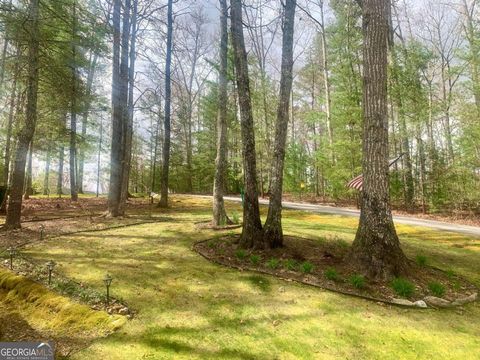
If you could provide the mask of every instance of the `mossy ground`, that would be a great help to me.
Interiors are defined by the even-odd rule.
[[[104,336],[118,329],[126,322],[126,318],[118,315],[110,316],[104,311],[94,311],[86,306],[54,293],[37,283],[4,269],[0,269],[0,341],[34,340],[38,341],[55,340],[57,347],[57,355],[64,355],[83,347],[93,339]]]
[[[169,221],[103,231],[68,235],[29,246],[24,253],[40,261],[53,260],[58,263],[58,271],[99,291],[103,289],[102,277],[107,271],[113,275],[112,293],[126,301],[138,314],[110,337],[100,339],[84,350],[71,356],[75,359],[276,359],[480,359],[480,306],[476,302],[460,310],[404,310],[251,273],[227,269],[210,263],[191,250],[192,245],[197,241],[223,235],[211,230],[198,230],[194,223],[209,219],[211,209],[210,201],[182,196],[173,196],[170,210],[154,210],[153,217],[169,216]],[[480,286],[480,240],[461,235],[399,225],[397,229],[405,251],[411,259],[418,254],[426,255],[430,264],[447,270],[451,269]],[[315,239],[350,243],[354,236],[358,219],[285,210],[284,227],[287,234]],[[227,211],[241,213],[238,205],[227,203]],[[226,233],[239,233],[235,230]]]

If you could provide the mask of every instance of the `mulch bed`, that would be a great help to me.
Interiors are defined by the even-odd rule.
[[[321,242],[303,238],[288,236],[284,237],[284,247],[271,250],[244,250],[239,248],[237,244],[240,235],[227,235],[222,237],[196,243],[193,248],[204,257],[216,263],[243,270],[250,270],[276,276],[287,280],[300,282],[338,292],[361,297],[377,301],[391,303],[393,299],[401,298],[393,289],[390,282],[374,282],[364,278],[364,286],[357,287],[353,284],[354,278],[359,276],[355,269],[344,259],[349,250],[349,244],[340,240],[333,240]],[[422,300],[424,297],[434,295],[429,289],[429,283],[440,283],[444,289],[444,293],[441,298],[452,301],[470,296],[478,291],[475,286],[457,275],[427,266],[421,266],[411,261],[411,270],[407,280],[414,285],[415,289],[413,294],[405,299],[412,301]],[[332,274],[336,275],[333,281]]]
[[[69,199],[26,199],[22,211],[22,229],[7,231],[0,228],[0,248],[17,247],[22,247],[30,243],[41,241],[47,238],[62,236],[85,231],[99,231],[106,230],[120,226],[132,226],[144,223],[169,220],[165,217],[149,216],[151,205],[144,199],[132,199],[128,200],[127,216],[120,219],[105,217],[106,198],[98,198],[81,199],[77,202],[73,202]]]

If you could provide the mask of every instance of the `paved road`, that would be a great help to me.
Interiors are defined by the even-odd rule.
[[[463,225],[437,221],[405,216],[394,216],[394,221],[398,223],[410,225],[426,227],[438,230],[453,232],[476,236],[480,237],[480,227]],[[289,202],[284,201],[283,206],[284,208],[315,212],[316,213],[322,213],[358,217],[360,212],[358,210],[321,205]],[[238,197],[225,197],[225,200],[240,202],[242,200]],[[268,200],[260,199],[260,204],[264,205],[268,204]]]

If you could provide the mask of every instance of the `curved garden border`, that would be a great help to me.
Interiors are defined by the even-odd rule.
[[[415,305],[412,301],[409,305],[406,300],[404,303],[402,298],[399,302],[390,301],[385,299],[377,298],[352,292],[342,290],[332,287],[320,285],[307,279],[298,279],[279,275],[275,272],[266,271],[258,268],[244,267],[221,261],[208,256],[199,250],[198,245],[211,241],[213,239],[205,239],[194,243],[191,249],[207,260],[213,263],[233,269],[244,271],[244,270],[269,276],[289,282],[294,282],[330,291],[341,294],[379,303],[403,308],[418,309],[424,310],[426,309],[449,308],[453,308],[477,301],[478,296],[478,292],[474,293],[472,297],[457,300],[452,302],[443,299],[432,297],[427,297],[424,299],[433,298],[434,303],[437,300],[442,300],[446,303],[439,301],[438,305],[433,305],[430,301],[427,306],[421,306]]]

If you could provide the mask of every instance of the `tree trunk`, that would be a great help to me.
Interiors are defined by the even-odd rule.
[[[4,35],[4,40],[1,58],[0,61],[1,62],[0,67],[0,89],[2,88],[4,84],[5,66],[7,56],[7,52],[9,43],[9,37],[10,35],[6,29]],[[12,12],[12,0],[10,0],[8,4],[8,10]],[[18,51],[17,53],[17,59],[18,57]]]
[[[363,34],[364,38],[363,53],[364,70],[363,79],[363,111],[364,123],[363,146],[363,188],[360,221],[356,236],[351,251],[350,257],[353,264],[361,271],[371,278],[381,280],[386,280],[406,272],[408,268],[407,260],[401,248],[391,215],[389,188],[387,91],[387,58],[388,52],[387,45],[389,29],[388,23],[390,2],[386,0],[363,0]]]
[[[213,226],[219,226],[225,224],[229,221],[225,208],[223,196],[224,196],[226,167],[227,163],[227,151],[228,147],[227,128],[227,106],[228,96],[227,92],[228,60],[228,13],[227,0],[220,0],[221,12],[220,18],[221,26],[220,60],[219,77],[218,113],[217,118],[217,151],[215,165],[215,173],[213,193]]]
[[[100,185],[101,163],[101,154],[102,150],[103,134],[103,123],[101,119],[100,120],[100,131],[98,147],[97,162],[97,170],[96,189],[96,196],[98,199],[99,195]]]
[[[163,159],[161,179],[161,198],[158,207],[164,208],[168,208],[168,191],[170,154],[171,130],[170,126],[171,118],[171,69],[172,47],[173,23],[173,0],[168,0],[168,9],[167,40],[166,56],[165,77],[165,106],[164,129]]]
[[[414,187],[413,170],[411,157],[410,144],[406,120],[406,115],[402,97],[404,96],[400,88],[401,86],[398,76],[398,72],[401,71],[400,67],[398,63],[397,54],[395,50],[395,45],[392,44],[391,49],[391,56],[393,68],[392,81],[395,87],[395,93],[391,95],[395,101],[398,109],[398,116],[399,130],[401,141],[401,150],[404,155],[402,159],[404,176],[404,205],[407,212],[412,212],[414,209]],[[393,103],[392,105],[392,113],[393,111]]]
[[[69,156],[70,160],[69,164],[70,174],[70,192],[72,201],[78,201],[77,180],[77,158],[76,137],[77,115],[77,76],[76,53],[76,21],[77,23],[76,14],[76,0],[73,4],[72,39],[72,86],[71,101],[70,124],[70,137]]]
[[[4,157],[4,179],[3,179],[6,189],[6,193],[4,198],[0,206],[0,214],[5,214],[6,212],[7,199],[9,191],[10,164],[11,152],[11,141],[13,129],[15,110],[16,106],[18,113],[19,104],[15,105],[15,101],[19,102],[19,99],[17,99],[17,85],[19,74],[19,62],[17,61],[15,65],[13,81],[11,95],[10,93],[9,110],[6,135],[6,141]],[[19,48],[17,51],[17,56],[21,55]]]
[[[245,189],[244,194],[243,225],[240,246],[244,248],[263,248],[262,227],[260,217],[258,197],[258,191],[256,175],[256,160],[254,128],[250,94],[250,90],[247,57],[244,40],[242,18],[242,4],[241,0],[231,0],[231,28],[233,49],[240,108],[242,141],[243,151],[244,181]]]
[[[193,157],[192,132],[192,106],[190,102],[188,111],[186,129],[186,164],[187,180],[187,193],[193,193],[193,167],[192,163]]]
[[[19,74],[19,62],[17,61],[15,65],[13,80],[12,89],[10,96],[9,107],[8,122],[7,124],[6,141],[4,165],[4,183],[8,188],[9,172],[10,165],[11,147],[11,140],[14,120],[15,110],[15,102],[17,98],[17,85]],[[17,51],[17,56],[20,56],[20,50]]]
[[[63,143],[63,139],[62,138],[62,142],[59,148],[59,163],[58,168],[57,189],[57,194],[59,198],[61,198],[63,194],[63,182],[64,162],[64,156],[65,148]],[[64,116],[64,125],[66,122],[66,113]]]
[[[128,78],[128,116],[126,120],[125,146],[124,153],[124,166],[122,186],[121,203],[124,207],[128,199],[130,173],[132,154],[133,123],[134,109],[134,103],[133,99],[135,82],[134,84],[135,71],[136,49],[137,18],[138,0],[133,0],[131,24],[130,44]]]
[[[46,152],[45,171],[44,178],[43,195],[49,196],[50,192],[49,187],[50,164],[50,148],[48,147]]]
[[[417,141],[418,153],[420,165],[419,170],[421,198],[422,212],[424,215],[426,212],[426,191],[427,193],[426,184],[426,159],[424,142],[422,138],[422,134],[421,130],[420,125],[417,125]]]
[[[24,190],[25,188],[24,195],[24,199],[26,200],[30,199],[30,196],[33,195],[32,182],[32,167],[33,145],[33,138],[30,144],[27,157],[26,179],[25,182]]]
[[[453,163],[454,159],[453,141],[452,136],[450,113],[451,101],[451,87],[447,86],[447,82],[450,83],[450,76],[449,65],[446,59],[442,56],[441,74],[442,88],[442,101],[443,119],[447,151],[447,157],[450,164]]]
[[[408,212],[412,212],[415,206],[414,201],[414,186],[413,171],[411,155],[410,148],[410,142],[408,137],[405,117],[404,113],[399,115],[400,125],[400,131],[402,138],[402,151],[404,155],[402,160],[404,169],[404,202],[405,208]]]
[[[13,229],[21,227],[21,215],[23,188],[25,176],[25,163],[29,145],[32,141],[35,130],[37,115],[38,78],[39,62],[39,0],[30,0],[29,7],[29,14],[26,25],[29,27],[28,62],[27,95],[27,99],[25,123],[19,132],[16,152],[15,157],[15,164],[12,176],[12,182],[11,191],[8,203],[7,215],[5,225],[5,229]]]
[[[119,193],[118,214],[120,216],[124,216],[128,191],[129,162],[127,165],[127,153],[131,151],[131,140],[130,143],[130,147],[128,147],[129,140],[129,110],[128,106],[129,86],[129,78],[130,74],[129,65],[129,59],[130,53],[129,49],[130,33],[130,22],[131,0],[126,0],[124,4],[123,11],[122,31],[121,42],[120,75],[121,84],[120,86],[120,90],[122,113],[122,139],[121,152],[120,156],[121,160],[121,173]]]
[[[76,168],[76,116],[74,108],[76,107],[76,101],[72,99],[72,105],[70,120],[70,133],[69,156],[69,162],[70,184],[70,193],[72,201],[78,201],[78,195],[76,181],[76,173],[77,175]]]
[[[98,55],[95,53],[90,63],[90,66],[88,71],[86,87],[86,100],[85,109],[82,118],[82,141],[85,142],[86,140],[88,124],[88,120],[91,103],[90,97],[92,92],[93,81],[94,79],[96,67],[98,59]],[[79,194],[84,194],[84,186],[83,182],[84,178],[85,151],[85,146],[80,149],[79,159],[77,186]]]
[[[112,72],[112,141],[111,145],[110,176],[108,202],[108,216],[113,217],[122,216],[120,205],[123,174],[124,121],[126,118],[125,114],[126,110],[126,101],[124,98],[124,76],[128,80],[128,75],[125,68],[122,70],[125,65],[120,63],[121,26],[121,0],[115,0],[113,8],[113,49]],[[128,58],[128,51],[123,47],[122,54],[122,60],[125,50]]]
[[[293,41],[296,0],[286,0],[284,9],[283,30],[282,59],[281,69],[280,92],[275,130],[275,139],[272,169],[272,182],[270,190],[270,198],[267,219],[264,228],[264,242],[266,247],[275,248],[283,246],[283,231],[281,222],[282,214],[282,199],[283,179],[285,152],[287,134],[288,130],[289,110],[290,96],[292,85],[293,51]]]
[[[333,148],[334,141],[332,121],[331,120],[331,95],[330,84],[329,69],[327,47],[327,42],[325,25],[324,12],[324,1],[320,0],[319,3],[320,8],[321,26],[322,57],[323,76],[324,80],[325,94],[325,111],[328,139],[330,148],[330,152],[332,164],[336,164],[335,152]]]
[[[161,126],[162,118],[162,112],[160,109],[162,108],[161,103],[161,97],[159,97],[159,104],[158,119],[156,125],[155,132],[153,140],[153,151],[151,165],[151,179],[150,192],[154,192],[156,189],[156,177],[157,163],[157,159],[159,143],[159,135]]]

